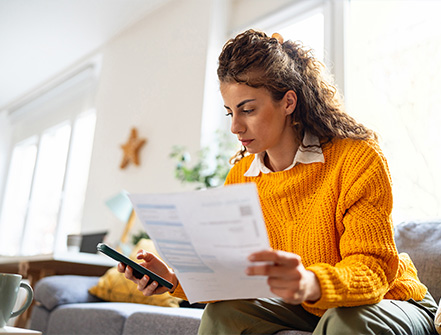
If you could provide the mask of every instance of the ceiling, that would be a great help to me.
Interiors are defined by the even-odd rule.
[[[66,69],[104,44],[120,32],[170,0],[0,0],[0,111],[6,108],[20,98]]]

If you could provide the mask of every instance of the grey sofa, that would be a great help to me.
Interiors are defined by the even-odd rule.
[[[115,303],[103,302],[88,293],[88,289],[97,283],[99,277],[69,276],[54,276],[45,278],[38,282],[35,288],[35,295],[36,305],[33,309],[30,324],[31,329],[39,330],[48,335],[69,334],[106,334],[110,335],[167,334],[196,334],[202,313],[202,309],[188,308],[174,308],[126,303]],[[395,236],[397,247],[400,252],[408,252],[417,267],[420,280],[427,285],[434,298],[438,302],[441,296],[441,231],[441,221],[439,222],[411,222],[397,225]],[[294,330],[278,332],[279,335],[310,334]]]

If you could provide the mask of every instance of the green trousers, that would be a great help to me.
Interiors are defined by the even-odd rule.
[[[265,299],[224,301],[208,304],[204,310],[198,334],[273,334],[283,330],[296,330],[313,332],[314,335],[346,335],[363,335],[367,334],[378,335],[386,334],[391,335],[420,335],[436,334],[434,323],[434,317],[438,306],[428,292],[423,300],[417,302],[413,300],[401,301],[385,299],[376,304],[353,307],[340,307],[327,310],[322,317],[318,317],[308,312],[300,305],[292,305],[285,303],[280,299],[269,298]]]

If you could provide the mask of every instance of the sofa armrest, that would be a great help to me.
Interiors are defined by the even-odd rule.
[[[441,297],[441,267],[438,265],[441,254],[441,221],[421,221],[419,222],[406,222],[397,225],[395,231],[395,239],[398,251],[408,253],[416,267],[418,271],[418,276],[422,283],[426,285],[437,303]]]
[[[43,278],[36,283],[34,291],[35,291],[35,301],[50,311],[60,305],[72,303],[97,302],[102,300],[95,297],[88,292],[90,288],[98,283],[99,277],[78,276],[72,275],[64,275],[62,276],[51,276]]]

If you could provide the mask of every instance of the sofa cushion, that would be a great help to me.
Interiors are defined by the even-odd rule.
[[[50,316],[49,323],[46,330],[45,335],[79,334],[86,335],[104,334],[109,335],[118,335],[122,334],[125,322],[129,315],[139,310],[140,305],[127,303],[112,303],[102,302],[100,303],[91,303],[69,304],[60,306],[53,310]]]
[[[441,250],[441,221],[436,222],[410,222],[398,224],[395,229],[395,239],[398,251],[408,253],[415,265],[418,271],[418,277],[429,289],[429,291],[437,303],[441,297],[441,268],[440,264]]]
[[[78,276],[72,275],[67,275],[65,276],[52,276],[46,277],[38,281],[35,286],[35,300],[49,311],[60,305],[73,303],[86,302],[96,302],[101,300],[88,293],[88,289],[97,283],[99,278],[97,277]]]
[[[183,334],[197,334],[203,310],[201,309],[184,308],[174,309],[154,306],[150,306],[150,308],[135,313],[129,316],[126,322],[123,333],[125,335],[151,334],[152,335]]]
[[[46,334],[46,329],[50,315],[50,313],[47,309],[42,306],[35,305],[32,308],[31,316],[30,329],[40,331],[45,334]]]

